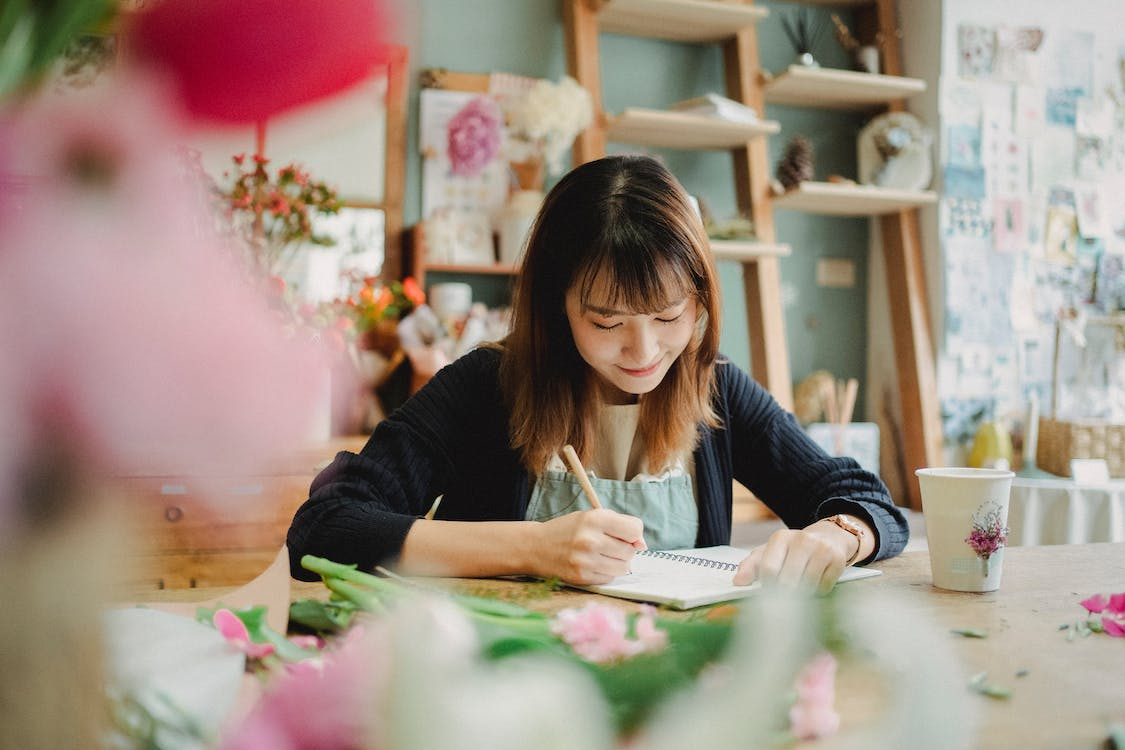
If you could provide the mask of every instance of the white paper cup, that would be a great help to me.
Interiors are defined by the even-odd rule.
[[[936,587],[957,591],[980,592],[996,590],[1000,585],[1004,549],[1007,539],[1007,521],[1013,472],[1004,470],[953,467],[918,469],[915,473],[919,479],[933,581]]]

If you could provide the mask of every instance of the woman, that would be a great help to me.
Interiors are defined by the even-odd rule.
[[[733,477],[747,487],[788,525],[750,553],[734,578],[738,584],[764,579],[807,582],[828,591],[847,565],[896,555],[906,543],[909,529],[880,480],[849,459],[826,456],[758,383],[719,355],[719,286],[706,235],[686,193],[670,173],[650,157],[610,157],[581,165],[563,178],[548,195],[532,232],[514,296],[511,334],[502,342],[472,351],[444,369],[377,428],[360,454],[342,453],[316,479],[288,534],[292,572],[297,578],[314,579],[298,562],[307,553],[366,568],[392,563],[401,573],[466,577],[526,574],[583,584],[602,583],[625,573],[636,550],[729,544]],[[588,470],[604,507],[595,510],[558,456],[571,443]],[[434,518],[424,517],[440,496]]]

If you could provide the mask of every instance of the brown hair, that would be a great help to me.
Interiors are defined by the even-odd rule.
[[[651,466],[659,466],[697,444],[699,424],[719,425],[711,404],[719,334],[720,307],[717,275],[703,226],[685,191],[667,169],[649,157],[615,156],[589,162],[566,174],[548,194],[532,229],[513,299],[511,330],[504,344],[500,370],[501,386],[510,409],[510,441],[531,473],[540,473],[552,455],[567,443],[573,444],[581,459],[588,460],[599,399],[595,377],[574,344],[565,309],[566,293],[574,286],[585,304],[593,288],[612,290],[613,298],[594,302],[641,313],[657,312],[686,297],[695,296],[698,316],[695,336],[658,386],[640,399],[641,409],[638,430]]]

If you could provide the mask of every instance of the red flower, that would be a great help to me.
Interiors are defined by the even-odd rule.
[[[412,277],[406,277],[402,283],[402,290],[407,299],[416,306],[422,306],[425,302],[425,294],[416,280]]]
[[[381,0],[334,0],[324,3],[301,0],[163,0],[138,15],[128,33],[128,45],[140,60],[171,76],[189,113],[199,119],[226,122],[259,122],[290,108],[333,94],[365,79],[386,57],[386,17]]]

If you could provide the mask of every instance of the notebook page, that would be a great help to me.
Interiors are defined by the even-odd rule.
[[[681,610],[750,596],[761,586],[757,582],[748,586],[737,586],[732,583],[734,571],[638,553],[633,559],[630,573],[605,584],[580,587],[591,591],[621,598],[665,604]],[[725,545],[708,548],[668,550],[668,554],[736,564],[746,557],[750,550]],[[882,574],[877,569],[847,568],[839,580],[843,582]]]

